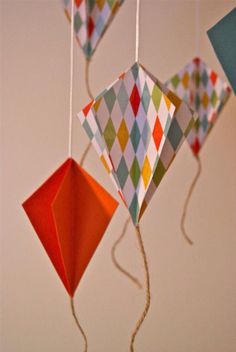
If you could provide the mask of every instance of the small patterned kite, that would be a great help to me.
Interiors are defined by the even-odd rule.
[[[193,128],[190,132],[187,138],[189,144],[195,156],[198,155],[208,135],[215,123],[223,107],[229,98],[231,91],[230,86],[219,77],[213,70],[208,67],[206,63],[199,58],[195,58],[167,82],[167,86],[189,105],[197,114],[198,118]]]
[[[91,58],[99,42],[103,36],[106,30],[124,1],[125,0],[74,0],[74,26],[75,34],[79,44],[83,51],[86,58],[89,59]],[[64,7],[65,13],[69,20],[71,19],[71,4],[72,0],[63,0]]]

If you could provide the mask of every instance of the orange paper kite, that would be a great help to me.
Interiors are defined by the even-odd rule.
[[[58,169],[32,196],[22,204],[37,234],[63,283],[69,295],[73,297],[75,291],[87,266],[95,251],[118,205],[117,201],[102,187],[81,167],[72,159],[67,159]]]

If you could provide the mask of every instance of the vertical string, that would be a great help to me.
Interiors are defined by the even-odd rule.
[[[196,57],[199,57],[200,51],[200,0],[195,0],[195,53]]]
[[[73,43],[74,37],[74,0],[71,0],[71,25],[70,30],[71,28],[70,35],[70,78],[69,97],[69,129],[68,148],[68,154],[70,158],[72,155],[72,132],[73,112],[73,81],[74,51],[74,47]]]
[[[140,17],[140,0],[137,0],[136,9],[136,36],[135,53],[135,62],[138,62],[139,56],[139,33]]]

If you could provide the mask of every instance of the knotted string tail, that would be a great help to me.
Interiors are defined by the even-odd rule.
[[[89,75],[90,59],[86,58],[85,67],[85,80],[87,92],[91,100],[94,100],[93,94],[92,94],[90,86]]]
[[[127,229],[131,219],[129,215],[123,227],[122,231],[120,235],[113,245],[111,250],[111,254],[112,260],[114,264],[117,269],[118,270],[134,283],[137,287],[141,289],[142,287],[142,285],[138,279],[131,274],[125,269],[120,265],[116,257],[116,251],[117,247],[123,239],[127,231]]]
[[[131,336],[130,348],[130,352],[134,352],[134,345],[135,339],[139,331],[139,330],[145,319],[149,310],[151,301],[150,284],[150,276],[149,271],[147,258],[143,242],[142,237],[139,226],[137,224],[136,228],[136,232],[139,244],[139,245],[143,260],[145,272],[145,278],[146,296],[146,300],[145,307],[141,316],[139,319]]]
[[[88,341],[85,333],[79,322],[79,321],[75,312],[74,303],[73,297],[71,297],[70,300],[70,302],[72,314],[74,318],[76,324],[80,332],[83,337],[84,341],[84,352],[87,352],[88,350]]]
[[[185,222],[187,211],[188,205],[194,189],[202,170],[201,163],[199,156],[196,156],[196,159],[198,163],[198,167],[197,172],[193,180],[186,197],[183,209],[183,211],[181,219],[181,229],[183,236],[187,242],[191,245],[193,245],[193,242],[187,234],[185,228]]]

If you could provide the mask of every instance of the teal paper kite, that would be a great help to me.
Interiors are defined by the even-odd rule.
[[[233,10],[224,17],[210,29],[207,33],[212,45],[219,60],[222,66],[236,96],[236,6]]]

